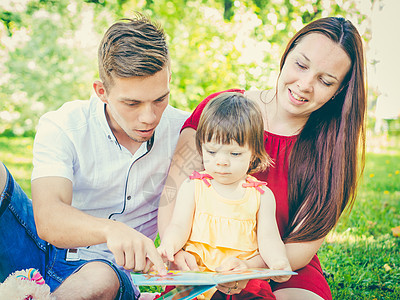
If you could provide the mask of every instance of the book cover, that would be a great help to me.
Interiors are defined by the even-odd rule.
[[[177,286],[175,288],[161,297],[160,299],[169,300],[173,300],[177,299],[186,300],[192,299],[221,283],[259,278],[260,279],[266,279],[274,276],[289,275],[296,275],[297,273],[289,271],[264,269],[258,269],[255,268],[238,271],[216,272],[185,271],[169,270],[166,276],[159,276],[158,273],[152,272],[146,274],[140,273],[130,273],[134,284],[140,286],[145,286],[164,285]]]
[[[189,300],[194,298],[204,293],[210,289],[214,287],[214,285],[198,285],[194,286],[177,286],[173,289],[167,293],[161,296],[159,299],[168,300],[178,300],[176,299],[185,300]]]

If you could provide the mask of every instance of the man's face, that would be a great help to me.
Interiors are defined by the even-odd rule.
[[[95,89],[100,98],[106,105],[107,120],[114,134],[119,141],[123,141],[128,137],[135,142],[142,143],[150,139],[154,133],[155,129],[159,123],[163,113],[168,104],[170,91],[169,87],[170,77],[170,72],[169,67],[166,67],[152,76],[144,77],[118,78],[113,78],[113,83],[108,90],[101,94],[95,84]]]

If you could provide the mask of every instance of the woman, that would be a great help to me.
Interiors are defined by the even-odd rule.
[[[274,161],[274,166],[265,172],[253,175],[259,180],[266,181],[276,197],[278,227],[283,238],[291,267],[299,273],[284,283],[272,283],[272,288],[277,299],[332,299],[329,287],[323,276],[321,267],[316,254],[326,235],[335,225],[344,209],[351,206],[354,200],[359,169],[359,153],[363,164],[365,138],[364,133],[364,121],[366,106],[366,99],[364,81],[364,61],[361,37],[354,26],[343,18],[330,17],[317,20],[304,27],[291,39],[281,59],[279,75],[276,88],[272,90],[252,91],[235,90],[243,93],[259,105],[263,113],[265,128],[265,149]],[[196,109],[183,127],[171,166],[168,182],[172,182],[179,186],[186,174],[191,172],[193,168],[202,170],[201,160],[196,157],[189,158],[189,149],[195,149],[194,138],[199,118],[206,103],[217,94],[205,98]],[[160,202],[159,226],[161,237],[171,215],[173,202],[167,204]],[[191,257],[187,253],[179,252],[175,259],[176,264],[182,268],[196,268]],[[222,293],[238,294],[245,286],[246,281],[218,287]],[[220,269],[234,268],[245,263],[233,259]],[[264,267],[261,259],[255,259],[250,263],[246,262],[243,267]]]

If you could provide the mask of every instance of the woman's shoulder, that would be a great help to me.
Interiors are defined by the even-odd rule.
[[[212,99],[223,93],[231,92],[235,92],[245,94],[246,91],[242,89],[232,88],[234,89],[230,89],[217,92],[213,93],[209,95],[201,102],[200,102],[199,106],[202,106],[204,108],[205,105]]]
[[[246,90],[244,94],[247,98],[251,100],[256,101],[259,99],[261,91],[259,90]]]
[[[263,104],[269,103],[272,99],[274,95],[274,94],[272,89],[265,89],[263,90],[251,90],[245,91],[244,95],[249,99],[257,103],[265,103]]]

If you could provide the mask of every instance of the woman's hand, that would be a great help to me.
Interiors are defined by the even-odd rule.
[[[271,265],[271,269],[274,270],[281,270],[292,271],[291,267],[288,260],[286,259],[284,260],[280,260]],[[283,275],[281,276],[277,276],[271,277],[271,280],[275,281],[280,283],[288,281],[290,279],[291,275]]]
[[[220,266],[216,268],[217,273],[218,272],[237,271],[249,269],[247,265],[244,261],[239,259],[235,257],[231,257],[226,259],[225,259]],[[243,280],[241,281],[229,282],[217,285],[216,288],[223,293],[230,295],[235,294],[239,294],[246,286],[249,280]]]

